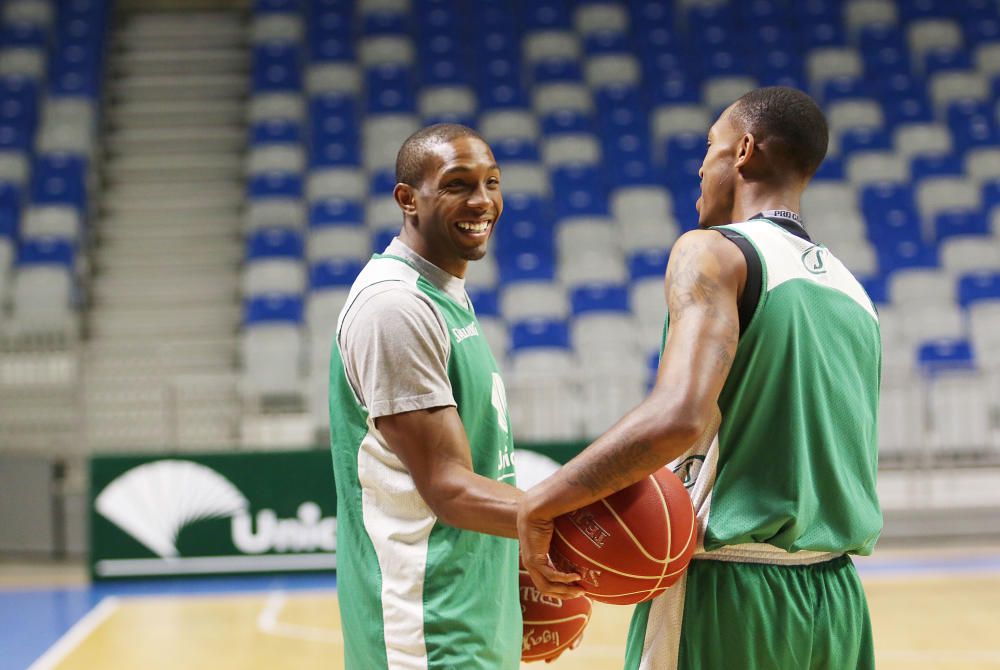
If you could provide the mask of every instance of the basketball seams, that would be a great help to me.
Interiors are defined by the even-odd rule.
[[[655,563],[668,563],[671,559],[670,555],[671,545],[671,521],[668,508],[663,490],[653,475],[646,476],[653,481],[665,519],[667,528],[667,544],[666,557],[662,559],[652,555],[614,508],[609,503],[607,499],[603,499],[599,501],[604,505],[621,528],[643,555],[646,558]]]

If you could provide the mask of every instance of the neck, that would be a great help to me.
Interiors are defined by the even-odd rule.
[[[776,187],[772,185],[757,184],[749,183],[743,189],[738,189],[735,195],[733,211],[733,221],[744,221],[763,211],[772,210],[787,210],[797,213],[801,213],[801,198],[802,188],[799,184]]]
[[[414,233],[410,226],[404,225],[399,235],[399,239],[420,257],[444,271],[458,278],[464,278],[468,263],[465,259],[447,259],[441,258],[432,253],[430,247],[420,235]]]

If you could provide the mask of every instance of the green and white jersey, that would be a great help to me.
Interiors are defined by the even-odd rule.
[[[519,668],[522,627],[518,590],[517,541],[459,529],[441,523],[419,494],[407,469],[389,448],[373,422],[379,416],[445,405],[456,405],[468,436],[474,470],[480,475],[514,485],[513,448],[504,388],[497,366],[466,296],[463,282],[429,264],[396,239],[383,255],[375,255],[358,277],[340,317],[330,370],[331,439],[338,508],[338,590],[347,670],[470,668],[487,670]]]
[[[696,552],[722,559],[780,563],[806,563],[828,559],[832,553],[870,554],[882,528],[882,518],[876,491],[877,451],[877,417],[881,359],[881,347],[877,312],[861,285],[827,248],[797,235],[765,218],[719,227],[739,234],[750,242],[760,258],[762,273],[760,298],[753,316],[740,338],[732,367],[719,399],[721,422],[714,439],[705,439],[670,465],[689,489],[698,516],[702,539]]]

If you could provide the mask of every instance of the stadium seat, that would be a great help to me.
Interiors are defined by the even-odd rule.
[[[304,350],[301,330],[303,305],[301,298],[294,296],[278,294],[251,298],[245,302],[244,329],[240,337],[240,348],[243,374],[242,379],[242,391],[250,397],[297,395],[301,393],[304,380],[302,372]]]

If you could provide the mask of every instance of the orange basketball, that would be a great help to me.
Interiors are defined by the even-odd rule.
[[[567,649],[576,647],[591,615],[592,603],[586,596],[565,600],[542,594],[534,586],[527,572],[522,568],[519,573],[520,597],[523,621],[522,660],[526,662],[555,659]]]
[[[697,541],[697,527],[690,497],[678,478],[665,467],[641,481],[606,498],[555,519],[555,528],[549,556],[558,569],[582,574],[581,585],[592,599],[609,604],[633,604],[653,598],[677,581],[689,563]]]

